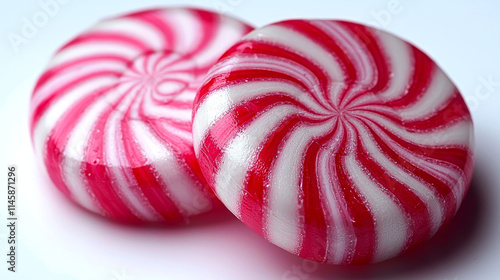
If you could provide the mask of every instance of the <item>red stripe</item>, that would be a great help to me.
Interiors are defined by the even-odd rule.
[[[330,34],[326,34],[325,31],[312,24],[311,22],[307,22],[302,20],[289,20],[276,24],[298,32],[302,35],[306,37],[317,45],[322,47],[326,51],[335,56],[337,62],[341,67],[343,71],[344,78],[343,82],[347,84],[353,83],[357,78],[357,72],[348,55],[338,44],[335,39],[330,36]],[[328,92],[328,88],[323,88],[324,92]]]
[[[325,218],[326,213],[323,208],[324,199],[320,196],[316,160],[317,162],[317,155],[321,147],[319,143],[315,142],[311,142],[306,152],[306,156],[303,163],[302,181],[301,183],[303,195],[303,204],[304,226],[302,233],[302,243],[300,253],[301,257],[318,262],[324,262],[326,254],[327,234],[328,227]]]
[[[457,201],[452,192],[451,187],[423,169],[418,167],[417,165],[403,157],[397,152],[391,149],[385,142],[370,126],[370,124],[363,120],[364,123],[367,124],[368,130],[371,134],[373,138],[377,143],[382,151],[404,170],[409,174],[413,174],[418,177],[420,181],[425,182],[428,187],[433,190],[437,197],[439,197],[441,201],[444,201],[445,221],[451,218],[455,213]],[[376,125],[385,132],[387,130],[377,124],[373,124]],[[409,147],[402,146],[406,149],[409,149]],[[411,152],[415,152],[410,150]]]
[[[336,61],[342,70],[344,78],[342,81],[344,87],[341,95],[347,92],[351,89],[352,85],[356,84],[357,76],[357,72],[348,55],[337,43],[334,38],[332,38],[330,34],[326,34],[324,31],[310,23],[302,20],[290,20],[288,21],[278,23],[277,25],[299,32],[317,45],[322,47],[327,52],[334,56]],[[322,84],[322,92],[325,100],[328,100],[332,107],[336,107],[334,100],[330,100],[330,87],[332,82],[330,77],[330,83],[326,83]]]
[[[216,121],[200,144],[200,149],[198,157],[198,161],[209,184],[213,186],[215,183],[215,176],[222,156],[222,152],[230,140],[233,139],[237,132],[244,130],[248,125],[271,107],[285,104],[289,104],[302,107],[302,104],[287,96],[283,96],[278,93],[268,93],[271,94],[259,99],[250,100],[236,107]]]
[[[220,58],[219,63],[222,63],[222,60],[228,59],[233,56],[239,57],[240,56],[247,56],[255,54],[264,54],[269,56],[273,56],[277,59],[281,60],[285,59],[291,61],[304,67],[315,75],[321,88],[327,88],[330,79],[319,66],[313,63],[308,59],[290,51],[279,45],[271,44],[273,43],[243,41],[243,42],[238,43],[231,48]],[[199,106],[204,100],[207,94],[219,88],[227,86],[227,78],[233,74],[231,73],[219,73],[221,74],[211,75],[209,80],[208,80],[201,86],[195,99],[194,111],[198,110]]]
[[[89,176],[87,183],[96,199],[98,200],[106,215],[120,221],[133,222],[139,222],[140,220],[129,208],[123,201],[115,189],[117,187],[114,183],[114,180],[110,177],[108,164],[105,161],[105,157],[103,133],[110,114],[113,110],[113,106],[109,106],[96,120],[96,122],[90,134],[87,147],[84,153],[85,157],[82,166],[82,171],[85,176]]]
[[[64,94],[76,87],[82,83],[94,78],[102,77],[107,75],[116,77],[119,76],[119,72],[109,71],[98,71],[100,72],[95,72],[76,78],[78,79],[72,81],[53,91],[50,96],[41,102],[34,110],[31,117],[32,130],[31,132],[32,136],[34,131],[33,131],[42,115],[43,115],[53,102],[54,102],[58,99]]]
[[[197,9],[190,9],[189,11],[195,15],[198,19],[200,21],[202,30],[198,33],[201,39],[193,50],[186,54],[189,58],[195,56],[205,48],[209,46],[212,40],[216,37],[216,33],[220,27],[221,23],[221,19],[218,15],[211,12],[206,11]],[[218,57],[213,57],[213,60],[208,63],[205,67],[211,67],[212,65]]]
[[[176,159],[181,162],[180,166],[187,175],[194,178],[199,183],[192,185],[201,191],[208,197],[216,201],[215,196],[208,185],[198,163],[197,159],[196,159],[192,142],[187,142],[184,140],[162,128],[165,125],[163,120],[159,119],[153,119],[141,114],[140,116],[144,121],[152,130],[152,132],[158,140],[162,142],[163,145],[173,152]]]
[[[132,172],[137,182],[139,188],[144,195],[145,198],[157,212],[166,220],[179,220],[183,218],[178,208],[169,196],[164,192],[167,188],[163,181],[159,178],[159,174],[144,155],[137,145],[138,138],[132,133],[130,126],[130,122],[125,119],[121,120],[121,129],[124,142],[125,152],[132,168]]]
[[[54,78],[66,71],[68,71],[72,68],[75,68],[81,66],[80,64],[93,63],[96,61],[101,62],[106,60],[113,61],[117,61],[127,65],[128,60],[122,57],[114,55],[95,55],[97,56],[85,57],[76,59],[62,64],[58,66],[52,68],[43,73],[40,78],[39,78],[33,91],[33,95],[34,97],[43,85],[44,85],[53,78]]]
[[[470,120],[470,115],[467,108],[465,103],[459,92],[455,88],[455,92],[446,105],[438,110],[426,116],[422,119],[418,119],[409,121],[404,121],[404,126],[407,130],[412,131],[416,131],[420,132],[441,129],[446,126],[449,126],[459,121],[464,120]]]
[[[361,109],[360,108],[356,109],[350,110],[350,113],[353,114],[357,115],[357,111],[364,113],[367,112],[377,114],[384,117],[399,126],[403,126],[403,122],[398,114],[394,112],[386,112],[382,110],[378,111],[376,109],[372,108],[363,108]],[[360,114],[360,116],[364,117],[366,115]]]
[[[151,10],[141,11],[136,13],[128,14],[122,18],[132,18],[147,24],[153,28],[163,36],[163,40],[165,43],[164,50],[172,49],[175,45],[176,39],[173,30],[176,29],[169,25],[165,20],[165,16],[161,14],[166,12],[160,8],[156,10]],[[168,12],[171,13],[171,11]]]
[[[229,73],[221,74],[218,78],[217,76],[210,80],[211,82],[204,84],[200,91],[207,91],[212,92],[220,89],[227,86],[234,85],[240,85],[242,82],[249,83],[247,82],[276,80],[281,82],[286,81],[290,82],[295,85],[298,86],[309,94],[311,94],[307,86],[295,77],[273,70],[259,69],[239,69],[237,70],[233,70]],[[318,102],[320,101],[316,99]]]
[[[49,175],[54,183],[62,193],[69,197],[73,197],[64,181],[61,168],[67,143],[71,133],[74,129],[84,111],[95,102],[95,99],[109,89],[107,88],[95,92],[82,98],[66,111],[61,118],[59,118],[55,126],[47,137],[46,146],[42,148],[44,152],[44,161]],[[32,126],[32,131],[31,135],[34,135],[35,126]]]
[[[358,146],[358,160],[364,168],[370,177],[374,178],[377,183],[378,181],[378,187],[383,191],[399,206],[406,216],[406,220],[409,224],[410,235],[406,243],[405,248],[412,247],[424,241],[429,237],[431,229],[431,220],[429,212],[424,202],[407,186],[401,183],[393,177],[391,175],[387,170],[383,169],[375,159],[371,157],[369,153],[361,143]]]
[[[392,100],[387,102],[387,106],[391,108],[397,108],[406,107],[416,102],[424,95],[432,80],[437,70],[437,67],[433,61],[426,55],[415,47],[411,46],[412,52],[413,53],[414,71],[412,76],[412,80],[407,83],[411,85],[410,86],[406,94],[401,95],[398,99]]]
[[[131,103],[127,109],[126,109],[123,117],[120,122],[121,134],[126,157],[130,164],[133,173],[139,188],[145,198],[157,213],[161,215],[166,221],[179,220],[183,218],[183,217],[179,209],[175,203],[168,195],[167,187],[156,170],[140,149],[138,140],[136,136],[132,131],[130,126],[133,121],[140,121],[145,125],[147,124],[140,120],[134,120],[130,119],[132,105]],[[136,94],[141,94],[141,92],[136,92]]]
[[[267,186],[269,183],[269,174],[275,164],[278,155],[287,139],[300,122],[298,117],[294,116],[286,119],[273,131],[262,145],[262,148],[247,173],[247,177],[244,184],[246,190],[241,197],[241,203],[239,211],[242,221],[253,230],[261,236],[266,236],[265,223],[264,219],[266,214],[265,202],[267,195]]]
[[[339,123],[337,120],[336,125],[332,127],[331,131],[322,137],[312,141],[306,150],[305,157],[302,165],[303,169],[301,181],[302,191],[303,202],[301,206],[304,218],[304,226],[301,235],[302,239],[301,250],[299,255],[307,259],[319,262],[323,262],[327,261],[327,247],[330,242],[328,235],[328,230],[332,221],[329,212],[326,208],[330,207],[320,191],[324,187],[331,187],[321,185],[318,179],[319,175],[317,170],[318,164],[319,153],[326,143],[331,140],[337,129]]]
[[[463,147],[459,145],[433,146],[425,146],[416,144],[406,140],[399,136],[382,126],[376,125],[381,129],[393,140],[401,146],[405,148],[415,154],[424,156],[437,161],[452,164],[465,171],[466,164],[470,161],[469,158],[472,152],[469,148]]]
[[[371,29],[365,26],[348,22],[339,21],[338,23],[360,40],[360,41],[366,48],[371,55],[371,57],[375,64],[377,76],[376,82],[369,90],[374,93],[380,92],[387,87],[390,82],[389,70],[387,64],[387,56],[383,52],[377,39],[372,33]],[[352,98],[346,101],[350,101],[346,105],[350,103],[354,99],[364,94],[365,93],[360,92]],[[341,100],[343,100],[345,96],[341,96]]]
[[[59,52],[63,51],[68,48],[76,46],[82,44],[86,44],[94,42],[101,43],[111,43],[124,44],[138,49],[139,52],[145,52],[152,49],[152,48],[143,42],[139,40],[134,38],[129,34],[126,35],[118,33],[113,33],[102,31],[97,31],[95,32],[81,35],[76,38],[68,43],[59,50]]]
[[[375,222],[370,211],[364,203],[365,199],[356,189],[356,184],[350,179],[350,175],[345,166],[344,156],[348,139],[345,133],[346,129],[344,127],[344,136],[337,152],[334,156],[334,162],[339,184],[351,218],[353,228],[356,239],[354,251],[353,255],[345,261],[351,264],[365,264],[370,263],[373,258],[376,237],[375,230]]]

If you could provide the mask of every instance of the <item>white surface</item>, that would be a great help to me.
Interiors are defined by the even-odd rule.
[[[62,196],[39,170],[31,148],[27,122],[29,95],[38,75],[42,72],[52,53],[62,44],[100,19],[132,10],[184,3],[180,1],[65,0],[66,4],[47,18],[45,25],[31,34],[16,52],[9,40],[10,33],[20,34],[26,16],[30,21],[44,11],[36,1],[2,1],[0,9],[0,180],[2,186],[0,193],[0,279],[91,279],[102,280],[153,279],[360,279],[368,278],[397,279],[498,279],[500,252],[500,171],[500,129],[500,83],[488,84],[487,80],[500,81],[500,1],[490,1],[317,1],[198,0],[184,1],[191,5],[215,9],[220,8],[257,26],[288,18],[341,18],[379,26],[412,42],[436,60],[467,98],[475,124],[476,146],[476,166],[472,187],[453,223],[430,242],[408,255],[380,264],[362,267],[315,266],[268,243],[225,211],[221,216],[194,221],[187,227],[159,227],[147,228],[131,227],[108,222],[76,207]],[[18,166],[18,273],[7,272],[6,255],[7,251],[6,196],[7,168],[11,163]]]

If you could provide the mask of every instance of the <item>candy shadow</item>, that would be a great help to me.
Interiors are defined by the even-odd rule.
[[[395,279],[418,277],[424,275],[429,275],[442,268],[459,262],[473,255],[477,248],[476,244],[481,240],[482,233],[487,225],[485,218],[491,208],[486,203],[485,177],[477,163],[468,193],[464,199],[454,219],[446,225],[432,238],[421,246],[410,251],[399,257],[377,264],[362,266],[346,266],[320,265],[312,278],[317,279],[331,279],[335,278],[348,279],[380,279],[397,278]]]

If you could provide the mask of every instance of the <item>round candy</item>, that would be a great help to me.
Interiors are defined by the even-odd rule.
[[[350,22],[321,20],[295,20],[276,23],[251,32],[224,54],[210,71],[195,100],[193,126],[194,148],[202,171],[218,197],[238,218],[260,235],[280,247],[309,260],[334,264],[364,264],[382,261],[397,255],[429,238],[447,221],[454,216],[470,184],[473,166],[473,128],[470,114],[458,90],[446,75],[429,57],[412,45],[386,32]]]
[[[208,211],[216,205],[217,201],[203,177],[196,160],[192,144],[191,124],[192,106],[196,91],[207,71],[225,51],[253,28],[233,18],[197,9],[172,8],[142,11],[102,21],[65,45],[54,55],[46,71],[38,80],[31,99],[31,134],[36,154],[42,159],[50,177],[59,190],[84,208],[116,220],[131,222],[154,221],[182,221],[193,215]]]

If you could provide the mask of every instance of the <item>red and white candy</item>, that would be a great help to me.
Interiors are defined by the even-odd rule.
[[[473,128],[470,114],[458,90],[446,75],[430,58],[415,47],[391,34],[357,24],[340,21],[312,20],[296,20],[276,23],[253,31],[225,53],[210,71],[195,100],[193,126],[194,148],[202,171],[219,198],[244,223],[271,242],[306,259],[333,264],[363,264],[382,261],[395,256],[431,237],[443,224],[454,216],[470,184],[473,166]]]
[[[54,184],[67,196],[89,210],[117,220],[133,222],[182,220],[211,209],[217,201],[207,186],[193,152],[191,128],[192,103],[197,89],[208,70],[224,52],[253,28],[233,18],[206,11],[194,9],[175,8],[143,11],[102,21],[61,48],[53,57],[46,71],[40,78],[34,90],[31,101],[31,132],[35,150],[43,162]]]

